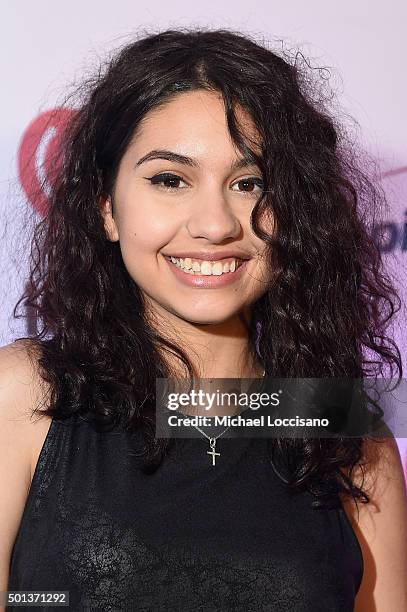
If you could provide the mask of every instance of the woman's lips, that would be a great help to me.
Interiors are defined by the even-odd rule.
[[[165,258],[176,278],[186,285],[191,287],[206,288],[216,288],[225,286],[231,284],[240,278],[246,267],[248,260],[242,261],[234,272],[227,272],[220,275],[206,275],[195,273],[194,274],[186,273],[175,264],[166,256]]]

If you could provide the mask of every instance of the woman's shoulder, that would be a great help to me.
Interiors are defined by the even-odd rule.
[[[0,416],[3,444],[8,440],[13,442],[14,448],[19,450],[20,461],[25,462],[29,461],[30,481],[41,449],[51,422],[50,416],[42,414],[42,409],[46,407],[49,390],[49,385],[40,377],[37,361],[39,354],[37,347],[28,340],[23,339],[0,347]]]
[[[0,591],[7,588],[10,559],[13,546],[23,514],[31,484],[35,456],[45,437],[49,418],[31,419],[34,408],[41,403],[46,395],[46,385],[42,383],[35,362],[35,355],[26,342],[18,341],[0,348]]]
[[[30,418],[34,408],[45,408],[49,390],[49,384],[40,376],[38,362],[40,354],[38,347],[28,340],[24,339],[0,347],[0,400],[1,416],[8,416],[21,417],[24,421],[26,417]]]
[[[364,559],[364,573],[362,583],[357,596],[355,611],[371,609],[384,610],[407,609],[407,584],[405,580],[407,573],[407,494],[403,465],[397,443],[393,436],[389,435],[381,440],[367,439],[363,442],[362,466],[355,471],[354,483],[363,488],[369,496],[369,503],[355,505],[350,499],[343,504],[360,543]]]

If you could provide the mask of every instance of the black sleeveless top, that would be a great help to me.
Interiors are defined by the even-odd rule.
[[[91,424],[75,416],[64,421],[52,420],[39,457],[11,558],[8,590],[43,591],[69,591],[69,610],[180,612],[200,611],[351,612],[363,572],[363,558],[358,541],[343,508],[319,510],[311,507],[312,495],[308,492],[293,494],[274,472],[269,462],[268,441],[263,438],[219,437],[215,450],[220,453],[213,467],[206,437],[177,439],[156,472],[148,475],[135,468],[135,458],[128,451],[135,451],[135,441],[120,427],[105,433],[97,432]],[[64,610],[59,606],[44,605],[22,609],[39,610]],[[8,605],[7,610],[21,610],[20,606]]]

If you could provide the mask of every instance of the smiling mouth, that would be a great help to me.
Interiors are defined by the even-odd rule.
[[[170,256],[165,256],[168,261],[185,273],[190,275],[219,276],[227,274],[234,273],[241,265],[247,261],[242,259],[233,257],[222,260],[210,261],[205,261],[189,258],[177,258]]]

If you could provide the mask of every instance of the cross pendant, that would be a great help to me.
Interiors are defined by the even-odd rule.
[[[216,443],[216,439],[211,438],[209,441],[210,442],[211,450],[206,452],[212,456],[212,465],[215,466],[215,460],[216,462],[215,456],[220,456],[220,454],[219,452],[215,452]]]

